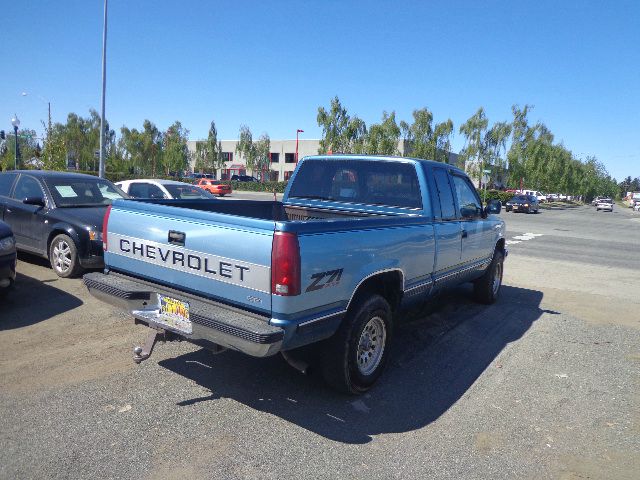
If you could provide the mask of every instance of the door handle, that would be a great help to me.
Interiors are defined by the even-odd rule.
[[[468,236],[468,234],[466,230],[462,230],[462,238],[467,238]]]

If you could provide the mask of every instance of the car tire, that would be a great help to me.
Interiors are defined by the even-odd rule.
[[[361,394],[370,389],[382,373],[388,356],[392,329],[392,317],[390,305],[382,296],[375,294],[359,298],[349,310],[337,332],[330,338],[325,341],[321,353],[321,371],[326,382],[335,389],[341,392],[349,394]]]
[[[502,283],[503,273],[504,254],[502,250],[497,248],[494,253],[494,255],[490,265],[481,277],[474,281],[474,297],[477,302],[484,304],[493,304],[498,298]]]
[[[52,241],[49,248],[49,260],[53,270],[59,277],[66,278],[70,278],[78,276],[84,270],[80,264],[77,252],[77,248],[73,240],[67,234],[59,234]]]

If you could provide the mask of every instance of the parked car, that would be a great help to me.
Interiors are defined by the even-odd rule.
[[[599,201],[606,197],[601,196],[597,196],[592,200],[591,204],[592,206],[596,206]]]
[[[600,210],[613,212],[613,205],[614,203],[612,199],[608,198],[601,198],[596,205],[596,211],[600,211]]]
[[[62,278],[76,276],[87,268],[103,268],[102,228],[103,220],[107,207],[115,199],[127,198],[126,194],[109,181],[91,175],[63,172],[29,170],[0,172],[0,218],[10,226],[14,233],[17,249],[48,258],[55,273]]]
[[[539,207],[538,199],[534,196],[521,194],[523,195],[516,195],[506,203],[506,211],[509,212],[514,211],[512,212],[538,213]]]
[[[0,221],[0,296],[5,295],[15,282],[16,276],[16,268],[17,258],[15,238],[11,229],[6,223]]]
[[[107,272],[88,273],[83,282],[94,296],[128,311],[138,323],[152,326],[145,347],[134,348],[134,362],[148,359],[157,337],[185,339],[218,352],[227,348],[261,358],[281,352],[290,363],[303,370],[303,362],[295,362],[296,348],[313,344],[320,352],[320,370],[329,384],[344,392],[363,393],[375,383],[387,362],[394,323],[403,317],[401,311],[423,305],[438,292],[465,282],[473,282],[475,299],[487,305],[496,301],[500,291],[505,251],[505,223],[497,216],[502,204],[492,199],[485,208],[472,182],[463,171],[443,163],[398,157],[333,155],[307,157],[299,162],[281,202],[237,200],[210,202],[198,200],[183,206],[176,201],[116,201],[107,215],[105,232]]]
[[[542,193],[538,191],[530,190],[524,190],[520,192],[518,192],[525,195],[532,196],[536,197],[536,198],[539,203],[543,203],[547,201],[547,196]]]
[[[232,175],[231,179],[232,181],[245,182],[258,182],[260,181],[256,178],[252,176],[246,175]]]
[[[640,211],[640,202],[637,202],[633,208],[634,211]]]
[[[199,179],[195,184],[195,185],[212,194],[222,196],[233,193],[232,192],[231,184],[216,180],[204,179]]]
[[[208,199],[215,198],[211,194],[205,191],[200,187],[187,183],[170,180],[156,179],[137,179],[118,182],[115,184],[132,198],[145,199]]]

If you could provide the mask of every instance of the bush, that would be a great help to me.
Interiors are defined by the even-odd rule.
[[[232,181],[231,183],[233,191],[246,191],[267,192],[271,192],[284,193],[288,182],[278,182],[270,181],[262,183],[260,182],[244,182]]]
[[[515,193],[496,190],[486,190],[486,201],[493,200],[500,200],[503,205],[514,196]],[[484,199],[484,190],[478,190],[478,193],[481,199]]]

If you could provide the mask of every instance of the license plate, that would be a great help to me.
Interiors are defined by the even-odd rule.
[[[156,322],[167,326],[184,333],[191,334],[192,332],[192,323],[189,317],[189,304],[186,302],[162,295],[158,295],[160,308]]]

